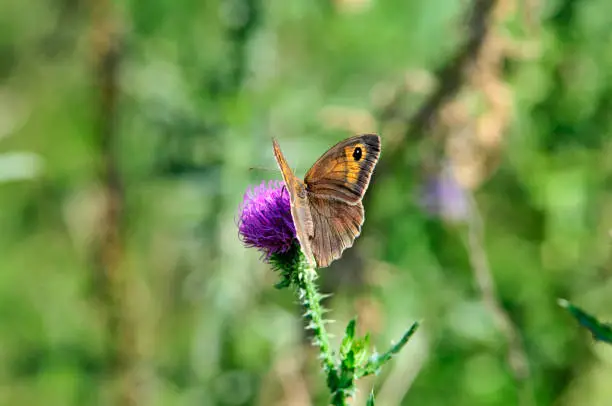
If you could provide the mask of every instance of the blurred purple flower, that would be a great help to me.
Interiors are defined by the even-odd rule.
[[[289,194],[281,181],[271,181],[266,185],[265,181],[258,186],[251,187],[245,194],[240,210],[240,216],[238,224],[240,240],[248,247],[254,247],[262,251],[267,259],[273,254],[285,253],[291,249],[296,240],[296,233],[291,214]]]
[[[426,181],[421,193],[421,205],[432,215],[438,216],[447,221],[456,222],[460,222],[465,220],[469,217],[470,206],[468,194],[457,181],[450,166],[445,165],[436,176],[432,176]]]

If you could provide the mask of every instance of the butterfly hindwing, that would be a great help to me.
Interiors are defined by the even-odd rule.
[[[313,221],[313,235],[309,238],[310,248],[316,261],[317,266],[321,268],[329,266],[330,263],[341,256],[342,252],[353,245],[355,239],[359,236],[364,219],[364,211],[362,203],[360,201],[353,205],[347,203],[337,199],[322,197],[308,192],[308,197],[312,221]]]

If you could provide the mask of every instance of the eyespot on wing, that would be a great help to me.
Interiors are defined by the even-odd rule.
[[[309,192],[316,195],[325,196],[342,200],[354,204],[362,198],[366,191],[381,150],[380,137],[374,133],[348,138],[329,149],[312,167],[306,175],[305,180]]]

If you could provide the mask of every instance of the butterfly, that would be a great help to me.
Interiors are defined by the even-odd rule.
[[[364,218],[364,210],[362,201],[381,151],[380,137],[375,134],[364,134],[345,139],[332,147],[316,161],[306,174],[303,181],[296,177],[285,159],[276,140],[273,139],[274,154],[290,197],[292,219],[294,223],[298,240],[307,261],[313,266],[324,268],[340,257],[344,250],[352,246],[354,241],[360,234]]]

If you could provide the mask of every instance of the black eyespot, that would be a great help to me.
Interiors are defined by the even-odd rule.
[[[359,161],[362,157],[362,150],[360,147],[356,147],[354,150],[353,155],[352,155],[355,161]]]

